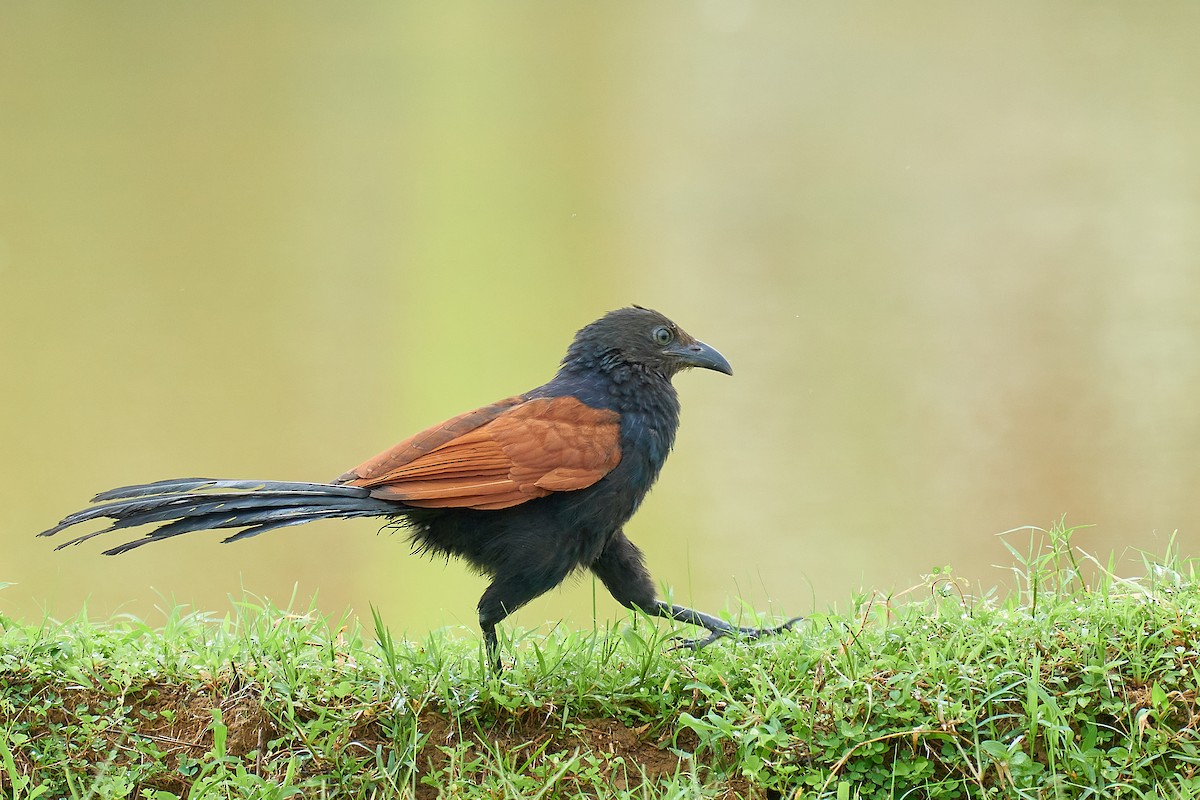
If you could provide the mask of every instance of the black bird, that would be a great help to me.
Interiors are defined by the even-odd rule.
[[[790,629],[796,618],[776,628],[735,627],[713,616],[659,600],[642,554],[621,530],[653,485],[674,442],[681,408],[671,378],[684,368],[699,367],[732,375],[731,366],[717,350],[695,339],[658,312],[635,306],[611,312],[577,332],[554,378],[542,386],[455,417],[403,441],[328,483],[194,479],[169,480],[115,489],[96,495],[93,506],[71,515],[40,536],[51,536],[76,524],[102,518],[116,520],[107,528],[72,539],[57,549],[116,530],[163,523],[143,537],[104,551],[109,556],[196,530],[241,528],[223,541],[234,542],[277,528],[330,518],[385,517],[408,527],[414,551],[461,558],[493,579],[478,603],[479,622],[493,668],[500,668],[496,624],[576,571],[589,568],[623,606],[707,629],[707,637],[683,641],[680,646],[697,649],[730,634],[754,638]]]

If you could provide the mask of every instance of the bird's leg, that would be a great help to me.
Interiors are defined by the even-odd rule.
[[[493,583],[481,598],[479,605],[479,623],[484,641],[486,657],[493,673],[498,674],[503,671],[496,625],[509,615],[510,611],[504,603],[494,597],[497,593],[493,591],[497,584]]]
[[[794,618],[775,628],[759,628],[734,626],[710,615],[689,608],[665,603],[658,599],[641,551],[619,530],[591,568],[618,602],[627,607],[639,609],[645,613],[701,627],[710,632],[706,637],[680,641],[676,648],[700,649],[723,637],[734,635],[757,638],[790,630],[801,618]]]
[[[503,669],[499,651],[499,644],[495,624],[485,622],[481,614],[480,623],[485,646],[485,651],[488,661],[493,673],[499,674]]]
[[[503,578],[496,578],[483,594],[478,605],[479,623],[484,640],[486,653],[491,667],[496,674],[503,670],[496,626],[509,615],[563,581],[570,572],[571,565],[567,563],[560,564],[554,559],[545,559],[541,563],[529,565],[530,569],[519,573],[506,573]]]

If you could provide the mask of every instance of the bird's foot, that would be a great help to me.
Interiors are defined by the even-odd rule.
[[[670,638],[676,643],[669,649],[674,650],[686,649],[691,650],[699,650],[719,639],[732,634],[733,630],[727,631],[715,630],[710,632],[707,637],[690,639],[680,636],[674,636]]]
[[[714,627],[706,628],[709,632],[708,636],[700,638],[689,639],[681,636],[672,637],[676,643],[671,649],[680,649],[699,650],[720,639],[730,636],[737,636],[749,639],[756,639],[777,634],[791,630],[795,624],[803,620],[803,617],[795,617],[778,626],[770,628],[757,628],[728,626],[721,628]]]

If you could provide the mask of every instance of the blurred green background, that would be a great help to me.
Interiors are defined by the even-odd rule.
[[[33,535],[108,487],[180,475],[325,480],[424,426],[547,380],[576,328],[629,302],[658,308],[727,355],[737,374],[689,373],[678,378],[685,418],[674,457],[629,530],[676,599],[714,612],[739,605],[793,615],[847,601],[856,589],[904,590],[940,564],[985,587],[1004,581],[1009,558],[996,533],[1023,524],[1096,523],[1076,541],[1098,555],[1162,549],[1175,531],[1184,554],[1200,551],[1200,344],[1200,5],[1185,3],[824,4],[709,0],[689,3],[323,4],[8,3],[0,13],[0,582],[0,612],[25,618],[129,612],[154,621],[165,597],[222,612],[244,590],[285,603],[294,591],[332,613],[378,606],[393,627],[411,634],[473,621],[483,582],[460,565],[420,560],[371,521],[313,524],[226,547],[202,533],[109,560],[95,541],[59,554]],[[586,576],[518,613],[519,625],[613,619],[620,609]]]

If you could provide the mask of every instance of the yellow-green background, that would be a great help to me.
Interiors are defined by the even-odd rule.
[[[711,0],[655,3],[7,3],[0,11],[0,566],[0,612],[26,618],[126,611],[154,620],[165,597],[222,612],[242,589],[285,603],[294,588],[332,613],[378,605],[393,626],[414,635],[440,625],[472,624],[482,581],[461,567],[411,558],[401,537],[376,536],[373,521],[314,524],[227,547],[203,533],[110,560],[95,542],[59,554],[32,535],[110,486],[183,475],[326,480],[422,426],[547,380],[574,330],[609,309],[634,302],[658,308],[728,355],[737,375],[683,374],[684,427],[662,480],[628,530],[677,599],[714,611],[737,602],[790,615],[846,601],[859,587],[904,590],[938,564],[985,586],[1004,580],[1008,557],[994,534],[1021,524],[1096,523],[1077,541],[1095,554],[1163,549],[1174,530],[1185,554],[1200,550],[1200,51],[1200,7],[1192,3],[826,3]],[[594,588],[589,578],[552,593],[517,616],[527,626],[561,618],[590,626]],[[618,609],[599,589],[601,620]]]

